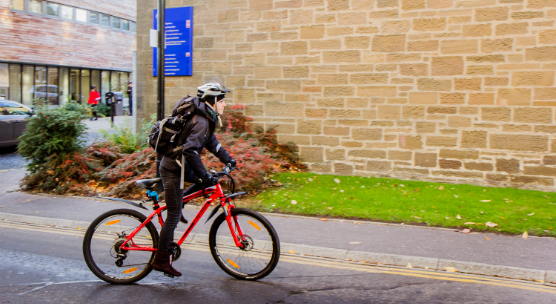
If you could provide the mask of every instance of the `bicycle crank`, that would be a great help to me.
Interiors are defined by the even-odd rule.
[[[182,252],[180,246],[175,242],[171,242],[170,245],[170,249],[172,258],[172,262],[173,262],[177,261],[180,257]]]

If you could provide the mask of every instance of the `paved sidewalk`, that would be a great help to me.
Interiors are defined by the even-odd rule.
[[[556,246],[556,239],[532,237],[524,239],[519,236],[498,235],[490,233],[463,234],[451,229],[443,229],[347,220],[334,220],[322,221],[317,218],[271,214],[265,214],[275,227],[286,252],[295,249],[296,253],[302,253],[330,257],[348,258],[401,266],[411,263],[415,267],[441,269],[447,265],[466,272],[481,274],[495,273],[495,275],[511,277],[512,275],[501,275],[499,270],[484,270],[489,265],[494,265],[551,271],[556,271],[556,261],[554,257]],[[117,208],[134,208],[124,203],[87,198],[35,195],[19,192],[10,192],[18,189],[17,181],[24,176],[24,170],[10,170],[0,173],[0,213],[89,222],[102,213]],[[211,224],[205,224],[203,218],[193,232],[207,235]],[[193,219],[198,207],[190,206],[184,210],[186,218]],[[535,272],[512,277],[525,279],[532,276],[538,279],[539,273]],[[487,265],[462,264],[458,262],[482,263]],[[185,227],[181,223],[177,230],[184,231]],[[293,244],[307,246],[293,248]]]

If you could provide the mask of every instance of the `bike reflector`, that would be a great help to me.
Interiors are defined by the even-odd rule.
[[[256,229],[260,231],[261,229],[257,224],[251,221],[248,221],[248,223]]]
[[[114,221],[107,222],[105,225],[107,226],[116,224],[121,222],[121,220],[112,220]]]
[[[123,274],[127,274],[132,273],[138,270],[138,267],[135,267],[133,268],[128,269],[124,271],[123,270]]]
[[[229,259],[227,259],[228,263],[229,263],[234,267],[238,269],[240,268],[236,263]]]

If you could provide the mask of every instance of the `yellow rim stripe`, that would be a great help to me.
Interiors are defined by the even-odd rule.
[[[234,267],[238,269],[240,268],[236,263],[229,259],[227,259],[228,263],[229,263]]]
[[[261,229],[257,224],[251,221],[248,221],[248,223],[254,227],[256,229],[260,231]]]
[[[138,270],[138,267],[135,267],[133,268],[128,269],[124,271],[123,270],[123,274],[127,274],[132,273]]]
[[[107,226],[116,224],[121,222],[121,220],[112,220],[114,221],[107,222],[105,225]]]

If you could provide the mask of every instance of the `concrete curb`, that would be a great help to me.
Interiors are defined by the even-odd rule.
[[[556,271],[531,269],[487,264],[422,257],[357,251],[344,249],[330,248],[288,243],[281,243],[281,251],[285,253],[313,257],[318,257],[346,261],[360,262],[384,266],[392,266],[418,268],[437,271],[479,275],[538,282],[545,284],[556,284]],[[0,221],[11,223],[21,223],[50,226],[61,228],[80,229],[85,230],[90,224],[90,222],[32,216],[6,213],[0,213]],[[208,234],[191,233],[186,240],[188,242],[208,244]],[[182,233],[176,232],[178,236]]]

